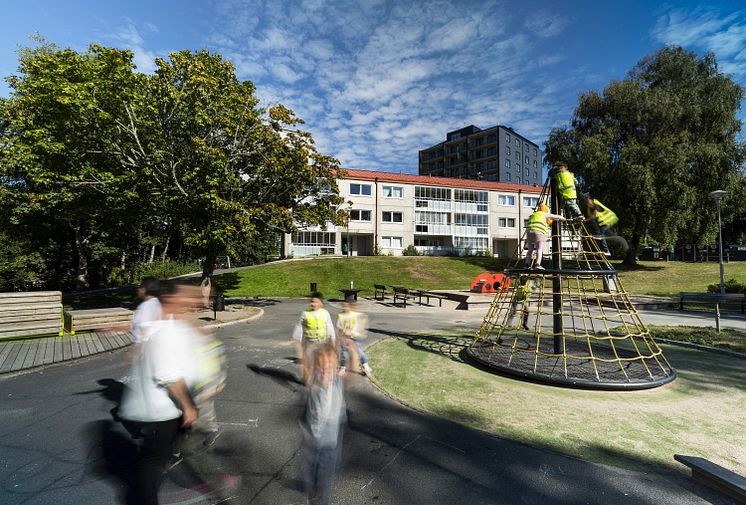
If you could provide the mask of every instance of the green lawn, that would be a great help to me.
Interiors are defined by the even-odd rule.
[[[685,291],[694,292],[704,292],[709,284],[719,283],[719,264],[715,262],[701,263],[679,262],[662,262],[648,261],[639,263],[638,269],[629,270],[618,262],[612,263],[618,271],[621,281],[624,287],[628,292],[636,294],[663,295],[670,295]],[[735,278],[739,282],[746,284],[746,262],[732,262],[724,265],[725,279]]]
[[[267,265],[217,277],[215,285],[229,296],[282,296],[299,297],[308,295],[310,282],[317,282],[319,290],[331,299],[340,297],[339,288],[349,287],[350,281],[354,282],[354,287],[363,289],[365,295],[373,295],[373,284],[402,285],[413,288],[436,289],[468,289],[473,278],[491,267],[497,271],[501,268],[491,258],[475,257],[464,258],[442,257],[393,257],[379,256],[375,257],[329,258],[288,262]]]
[[[648,327],[652,336],[656,339],[660,338],[700,344],[722,348],[740,352],[746,353],[746,333],[737,330],[725,328],[718,333],[715,328],[709,327],[677,326],[660,326],[650,325]]]
[[[317,282],[319,289],[329,297],[337,297],[339,288],[349,286],[350,280],[367,295],[373,295],[373,283],[389,285],[399,284],[415,288],[438,289],[468,289],[474,277],[484,271],[500,271],[505,265],[490,258],[476,257],[378,257],[324,258],[271,264],[216,277],[216,286],[230,296],[307,296],[310,282]],[[673,295],[683,291],[706,292],[707,285],[719,282],[718,263],[650,262],[640,262],[638,269],[630,270],[615,262],[621,281],[627,291],[634,294]],[[725,265],[726,279],[734,278],[746,284],[746,262],[734,262]]]
[[[461,352],[471,341],[472,331],[461,334],[431,332],[427,335],[410,334],[379,342],[369,348],[368,355],[375,372],[375,383],[393,397],[414,408],[502,437],[589,460],[638,470],[665,473],[676,471],[673,454],[678,453],[704,457],[735,471],[741,470],[746,464],[746,431],[742,428],[743,408],[746,403],[746,360],[673,346],[664,346],[664,352],[678,373],[677,379],[668,385],[651,390],[622,392],[584,391],[522,382],[483,371],[462,361]]]

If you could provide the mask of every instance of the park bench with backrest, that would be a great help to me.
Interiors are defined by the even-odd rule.
[[[120,307],[113,308],[90,309],[76,310],[68,310],[64,311],[65,330],[73,336],[77,331],[88,330],[104,329],[129,326],[131,323],[133,311]]]
[[[40,291],[34,292],[0,293],[0,339],[36,335],[48,335],[52,334],[61,335],[63,331],[62,308],[62,294],[58,291]]]
[[[407,288],[399,286],[392,286],[393,292],[393,304],[396,305],[398,301],[403,302],[404,307],[406,308],[408,299],[412,298],[412,296]]]
[[[741,312],[743,314],[746,306],[746,295],[739,293],[725,293],[727,294],[714,293],[682,292],[680,292],[680,310],[684,310],[684,302],[692,302],[702,304],[719,305],[717,306],[728,304],[740,304]]]
[[[389,294],[389,293],[385,285],[378,284],[374,284],[374,299],[379,300],[384,300],[387,294]],[[379,292],[380,294],[380,299],[379,296]]]
[[[692,479],[703,484],[719,491],[734,498],[740,503],[746,503],[746,478],[701,457],[680,455],[676,454],[673,458],[679,462],[690,468],[692,472]]]
[[[427,301],[426,302],[429,306],[430,302],[430,298],[436,298],[439,302],[439,306],[442,307],[442,301],[445,297],[441,294],[433,292],[428,291],[423,289],[410,289],[410,294],[414,296],[418,297],[418,303],[423,306],[422,300],[424,297]]]

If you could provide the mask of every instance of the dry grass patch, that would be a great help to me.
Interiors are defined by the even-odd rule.
[[[582,391],[528,383],[491,374],[462,361],[460,352],[470,341],[470,335],[432,334],[428,335],[405,335],[401,338],[384,341],[372,347],[369,354],[376,370],[376,382],[381,388],[410,406],[499,436],[594,461],[645,471],[670,472],[676,468],[673,458],[674,453],[702,456],[735,471],[746,465],[746,432],[742,427],[743,412],[746,405],[746,360],[672,346],[665,346],[666,355],[680,376],[672,383],[657,389],[633,392]]]

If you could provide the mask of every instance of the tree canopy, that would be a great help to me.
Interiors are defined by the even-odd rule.
[[[53,273],[50,284],[84,286],[104,283],[108,273],[152,256],[158,244],[165,259],[169,245],[183,258],[205,258],[203,275],[211,275],[217,255],[244,253],[248,242],[265,243],[264,236],[293,230],[295,223],[319,224],[344,218],[336,210],[341,201],[336,184],[337,161],[316,151],[311,133],[301,130],[302,120],[283,105],[261,108],[252,82],[238,80],[231,62],[206,51],[172,53],[168,60],[158,59],[155,74],[145,75],[135,71],[130,51],[93,45],[83,53],[42,42],[38,47],[20,50],[18,74],[7,78],[12,94],[0,102],[0,204],[11,211],[0,219],[2,238],[22,237],[29,256],[27,263]]]
[[[742,124],[736,117],[745,94],[743,88],[719,71],[715,57],[709,54],[701,58],[694,53],[679,47],[666,47],[641,60],[622,81],[611,82],[601,93],[593,91],[581,94],[570,126],[553,129],[545,146],[547,162],[566,160],[580,181],[583,190],[600,199],[618,214],[620,231],[627,237],[630,247],[625,261],[633,264],[643,244],[673,245],[679,243],[703,244],[712,240],[717,230],[714,204],[708,193],[722,188],[728,192],[722,203],[724,223],[732,222],[744,197],[744,145],[739,139]]]

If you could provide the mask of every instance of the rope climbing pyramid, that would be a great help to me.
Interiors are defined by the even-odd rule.
[[[562,187],[563,179],[552,175],[545,183],[537,210],[529,220],[523,239],[535,246],[542,233],[551,237],[551,267],[544,268],[540,263],[540,246],[535,260],[530,254],[527,265],[520,256],[515,265],[504,272],[510,281],[508,288],[496,295],[468,351],[469,355],[482,365],[500,373],[528,380],[564,386],[594,389],[630,390],[652,388],[671,381],[677,376],[631,302],[607,257],[606,243],[601,236],[589,232],[585,222],[581,221],[574,192]],[[544,223],[545,215],[554,217],[550,225]],[[545,202],[550,202],[553,213],[549,214]]]

